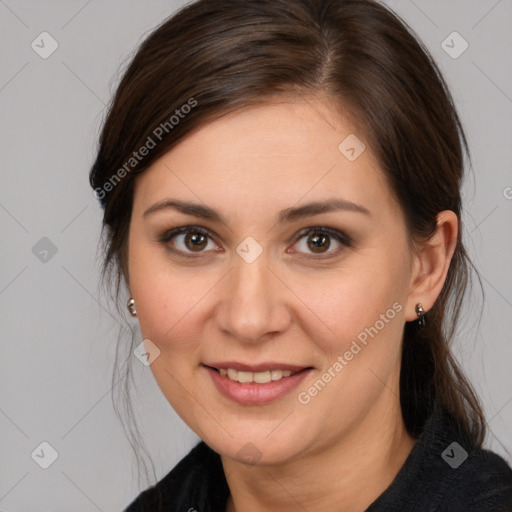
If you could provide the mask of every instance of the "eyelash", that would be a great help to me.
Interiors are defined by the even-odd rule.
[[[201,234],[208,237],[213,240],[213,235],[208,229],[197,226],[190,225],[173,229],[167,232],[160,238],[159,242],[165,246],[166,250],[181,257],[190,258],[196,258],[201,257],[202,253],[201,251],[194,255],[190,252],[186,252],[172,248],[167,244],[171,239],[181,234],[187,234],[192,233]],[[326,235],[336,239],[342,246],[349,247],[353,247],[352,239],[347,235],[337,230],[323,226],[314,226],[306,229],[297,234],[294,245],[303,238],[311,234],[315,234]],[[306,257],[316,260],[327,259],[339,254],[343,248],[342,247],[325,255],[320,255],[310,254]]]

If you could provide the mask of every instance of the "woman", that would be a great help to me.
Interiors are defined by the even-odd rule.
[[[166,477],[135,499],[126,510],[221,511],[483,511],[512,510],[512,471],[501,457],[482,448],[486,425],[479,402],[452,356],[449,347],[471,268],[461,237],[461,184],[467,143],[447,87],[431,57],[396,15],[380,4],[366,0],[198,0],[163,23],[143,42],[119,85],[104,125],[90,181],[104,208],[106,242],[105,267],[129,292],[128,310],[138,321],[144,342],[135,351],[150,367],[161,391],[178,414],[202,440]]]

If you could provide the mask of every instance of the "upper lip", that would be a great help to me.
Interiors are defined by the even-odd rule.
[[[238,371],[257,372],[261,372],[269,370],[289,370],[293,372],[297,372],[310,367],[306,366],[294,365],[283,363],[270,362],[255,364],[249,364],[233,361],[229,361],[227,362],[222,362],[202,363],[205,365],[217,369],[234,369]]]

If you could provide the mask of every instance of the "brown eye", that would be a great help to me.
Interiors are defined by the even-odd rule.
[[[206,247],[207,243],[207,236],[200,232],[192,232],[192,234],[189,233],[185,235],[184,242],[185,246],[189,249],[196,252],[200,251]]]
[[[309,248],[314,252],[318,253],[322,253],[330,247],[330,242],[329,237],[323,234],[318,235],[316,234],[314,235],[310,235],[307,239],[307,243]]]
[[[313,258],[317,257],[327,257],[334,256],[340,253],[344,246],[351,247],[352,243],[350,238],[343,233],[329,228],[321,227],[309,229],[301,235],[295,245],[299,252],[309,255]],[[334,239],[334,248],[332,243]]]
[[[169,231],[159,240],[166,248],[171,253],[186,257],[192,257],[195,252],[198,256],[210,249],[216,249],[217,245],[213,241],[209,233],[202,229],[191,226],[186,226]]]

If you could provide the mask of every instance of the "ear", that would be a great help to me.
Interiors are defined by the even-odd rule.
[[[413,321],[418,319],[415,308],[417,303],[421,303],[426,313],[430,310],[441,292],[457,243],[459,225],[457,216],[452,210],[446,210],[439,213],[436,218],[437,224],[436,230],[432,237],[423,245],[418,248],[414,257],[413,267],[411,275],[410,290],[406,310],[406,321]]]

